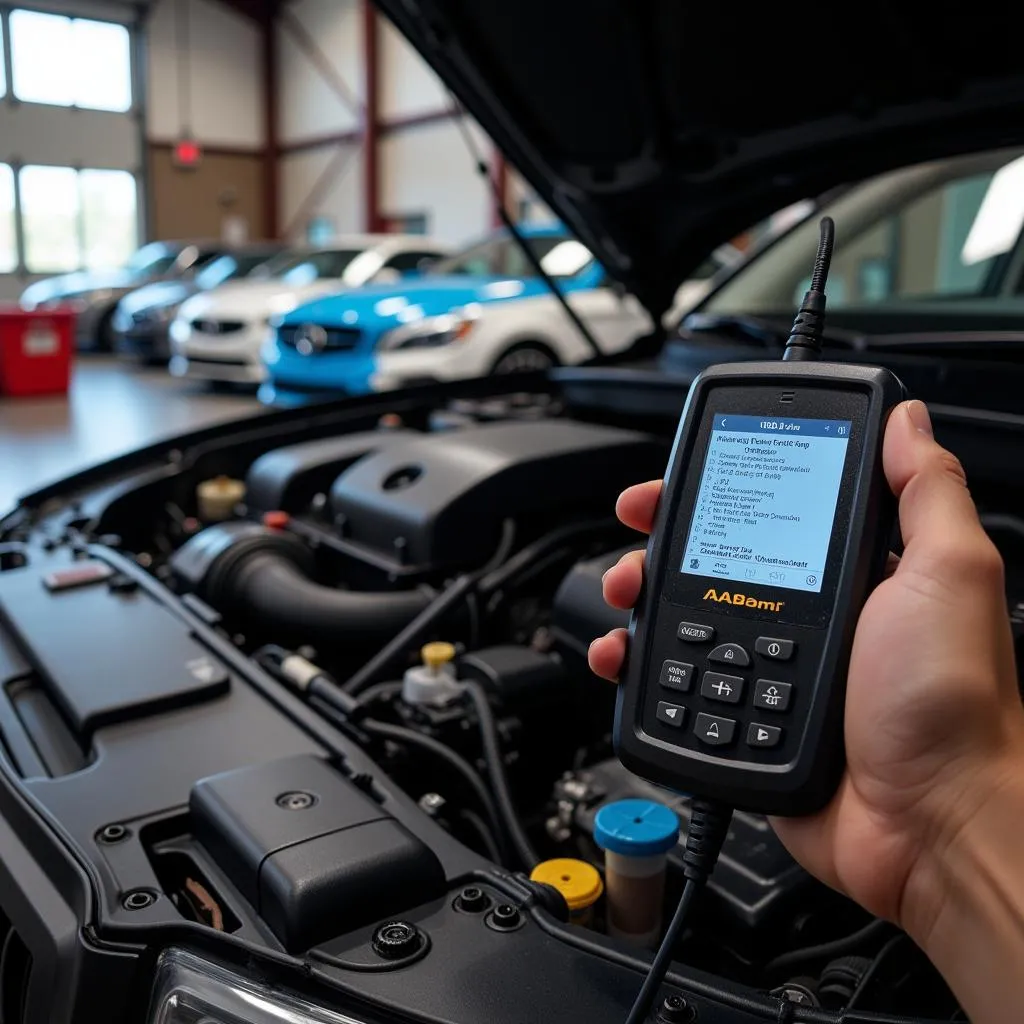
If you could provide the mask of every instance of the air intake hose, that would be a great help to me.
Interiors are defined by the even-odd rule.
[[[208,528],[190,540],[170,559],[175,576],[220,612],[245,612],[267,625],[275,625],[325,644],[335,644],[341,640],[366,641],[394,635],[426,607],[433,595],[428,589],[387,592],[355,592],[321,585],[310,578],[314,561],[310,549],[293,535],[249,523],[226,523]]]

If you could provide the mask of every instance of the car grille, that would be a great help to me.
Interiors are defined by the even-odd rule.
[[[193,330],[198,333],[217,336],[236,333],[244,329],[246,325],[244,321],[230,320],[196,319],[191,324]]]
[[[342,351],[354,349],[359,343],[362,332],[359,328],[323,327],[305,324],[286,324],[278,328],[278,338],[282,344],[292,348],[297,348],[300,341],[304,339],[312,342],[312,354],[321,351]]]

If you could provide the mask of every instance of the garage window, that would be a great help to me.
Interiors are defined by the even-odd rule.
[[[99,269],[124,265],[135,250],[137,242],[136,183],[133,174],[120,170],[82,170],[79,175],[83,263],[86,268]]]
[[[14,177],[12,169],[8,164],[0,164],[0,273],[9,273],[17,267],[17,248],[15,222],[15,208]]]
[[[132,104],[130,43],[129,31],[124,25],[65,17],[26,10],[13,10],[9,17],[13,93],[19,99],[30,102],[121,112],[129,110]]]
[[[135,249],[137,242],[136,183],[130,172],[115,170],[76,170],[72,168],[30,165],[19,172],[26,269],[32,273],[54,273],[84,268],[99,269],[123,265]]]

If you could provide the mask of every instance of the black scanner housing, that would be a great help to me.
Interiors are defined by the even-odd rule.
[[[645,563],[645,583],[629,625],[627,655],[617,696],[613,735],[617,754],[628,769],[655,783],[741,809],[769,814],[798,815],[819,810],[833,795],[844,767],[843,717],[848,662],[856,623],[863,603],[883,573],[896,506],[882,472],[881,447],[888,414],[904,396],[903,386],[891,372],[881,368],[810,362],[753,362],[712,366],[694,381],[678,428]],[[690,582],[688,598],[680,599],[680,576],[672,556],[686,527],[702,470],[705,416],[713,392],[745,388],[778,394],[779,416],[800,417],[800,389],[814,395],[817,409],[823,406],[822,392],[848,397],[840,408],[849,409],[849,395],[867,400],[857,443],[859,465],[850,463],[855,440],[852,436],[836,511],[848,519],[844,538],[834,526],[825,583],[820,596],[782,590],[798,614],[753,612],[699,602],[692,596],[700,592]],[[656,694],[661,658],[690,655],[693,645],[677,644],[667,632],[667,622],[691,621],[716,627],[719,641],[738,639],[752,646],[755,636],[799,636],[805,651],[801,672],[799,718],[789,719],[790,735],[776,756],[760,757],[743,749],[742,735],[733,748],[697,749],[697,745],[650,728],[650,708],[659,698],[687,705],[689,717],[699,712],[730,714],[733,705],[710,705],[699,693],[699,680],[689,695]],[[714,578],[690,577],[713,588],[728,589],[729,583]],[[751,595],[774,596],[763,588],[745,584]]]

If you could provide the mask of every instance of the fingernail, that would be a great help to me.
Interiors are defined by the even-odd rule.
[[[915,428],[921,433],[930,438],[933,437],[933,430],[929,412],[924,402],[919,400],[913,400],[907,403],[907,411],[911,421]]]

